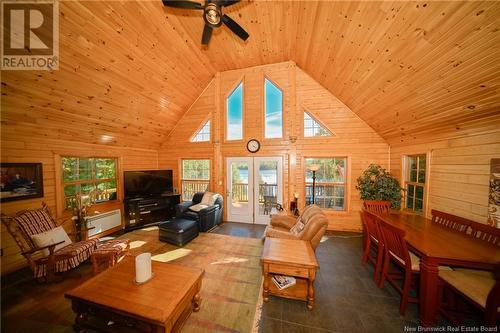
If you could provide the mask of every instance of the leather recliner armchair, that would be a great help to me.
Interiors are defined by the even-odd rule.
[[[216,197],[213,205],[210,205],[197,211],[189,208],[201,204],[203,197],[206,192],[195,193],[191,201],[182,202],[176,206],[176,217],[194,220],[198,222],[199,231],[207,231],[211,229],[222,222],[223,212],[223,198],[220,194],[213,193]]]
[[[273,216],[270,223],[265,230],[265,237],[294,239],[311,241],[310,242],[314,250],[316,249],[326,231],[328,224],[328,220],[326,216],[318,206],[314,205],[310,205],[305,208],[303,212],[298,218],[293,216],[280,216],[282,215]],[[303,227],[298,227],[299,220],[303,225]]]

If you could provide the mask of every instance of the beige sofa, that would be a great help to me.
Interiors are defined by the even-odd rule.
[[[328,224],[328,220],[326,216],[318,206],[314,205],[308,205],[298,218],[290,215],[281,215],[273,216],[270,223],[265,230],[265,236],[268,237],[305,240],[310,241],[313,248],[315,250],[326,231]]]

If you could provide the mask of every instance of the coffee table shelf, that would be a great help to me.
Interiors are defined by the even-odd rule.
[[[262,257],[263,275],[263,297],[266,302],[269,300],[269,295],[274,295],[287,298],[306,301],[307,309],[312,310],[314,306],[314,283],[316,271],[319,267],[314,251],[308,241],[273,238],[266,238]],[[281,275],[294,276],[297,284],[281,290],[271,281],[272,276],[277,274]]]

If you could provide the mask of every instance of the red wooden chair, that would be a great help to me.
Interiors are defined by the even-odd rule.
[[[447,213],[436,210],[431,210],[432,216],[432,222],[462,233],[468,233],[470,225],[473,221],[457,216]]]
[[[419,274],[420,268],[419,269],[420,262],[419,258],[409,251],[405,239],[405,231],[386,223],[379,219],[378,221],[384,244],[384,260],[382,272],[382,276],[380,282],[380,288],[383,288],[386,279],[396,289],[401,296],[400,307],[400,314],[404,316],[408,302],[417,303],[419,298],[414,297],[410,297],[410,290],[412,286],[416,286],[417,280],[412,276]],[[402,288],[397,282],[402,279]]]
[[[391,203],[390,201],[372,200],[364,200],[363,205],[364,209],[368,211],[380,214],[389,213],[390,211]]]
[[[471,235],[472,237],[480,239],[494,245],[500,246],[500,229],[495,227],[480,223],[476,222],[472,222],[470,226],[472,230]]]
[[[360,213],[362,221],[364,226],[365,232],[365,238],[364,249],[362,259],[362,263],[365,264],[369,261],[374,265],[375,270],[373,279],[376,283],[378,282],[380,273],[382,268],[383,252],[384,245],[382,239],[376,219],[378,218],[369,212],[362,210]]]

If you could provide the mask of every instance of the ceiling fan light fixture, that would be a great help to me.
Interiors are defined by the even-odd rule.
[[[214,3],[210,3],[206,5],[204,12],[204,18],[206,23],[213,27],[217,27],[221,25],[222,23],[221,19],[222,15],[220,7],[219,7]]]

